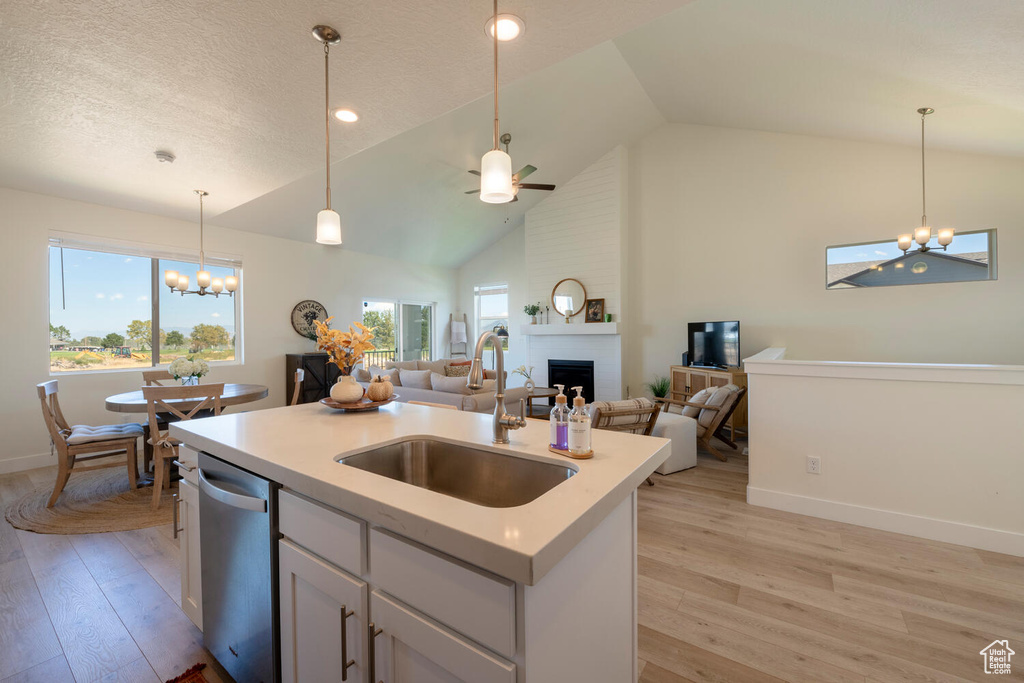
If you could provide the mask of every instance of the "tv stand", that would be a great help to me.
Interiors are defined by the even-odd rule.
[[[688,400],[699,391],[710,386],[723,386],[730,383],[742,387],[747,387],[747,375],[739,368],[719,368],[673,365],[670,369],[670,383],[669,397],[678,400]],[[747,396],[744,396],[726,424],[730,428],[730,439],[735,439],[737,429],[746,432],[747,426]]]

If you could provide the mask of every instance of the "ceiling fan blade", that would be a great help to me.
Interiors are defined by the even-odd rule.
[[[552,184],[537,184],[529,183],[525,184],[521,183],[517,185],[519,189],[528,189],[539,190],[552,191],[557,187]]]
[[[514,196],[510,203],[519,201],[518,196],[517,194],[516,196]]]
[[[537,168],[531,165],[527,165],[520,169],[517,173],[513,174],[513,181],[517,182],[528,176],[537,170]]]
[[[480,192],[479,188],[474,190],[468,191],[467,190],[464,194],[470,195],[471,194],[479,194]]]
[[[478,176],[482,175],[481,174],[481,172],[477,170],[469,170],[468,173]]]

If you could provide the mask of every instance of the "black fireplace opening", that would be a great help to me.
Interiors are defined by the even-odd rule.
[[[588,405],[595,400],[595,378],[593,361],[571,360],[552,360],[548,359],[548,386],[553,388],[557,384],[565,384],[565,393],[571,406],[576,393],[571,387],[582,386],[582,393]],[[553,406],[555,402],[552,397],[548,403]]]

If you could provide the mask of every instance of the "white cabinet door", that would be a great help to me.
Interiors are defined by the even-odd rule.
[[[283,538],[279,543],[280,592],[280,624],[282,683],[308,683],[348,681],[362,683],[368,680],[365,671],[368,621],[366,584]],[[352,664],[345,668],[346,659]]]
[[[199,503],[198,488],[184,479],[179,482],[177,498],[178,538],[181,575],[181,608],[197,627],[202,631],[202,600],[200,546]]]
[[[488,652],[383,593],[375,590],[371,595],[371,609],[375,630],[371,652],[376,666],[375,679],[387,683],[460,683],[467,680],[476,683],[514,683],[516,677],[514,664]]]

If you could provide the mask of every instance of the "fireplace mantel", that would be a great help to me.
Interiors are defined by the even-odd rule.
[[[563,322],[549,324],[525,324],[521,326],[521,334],[527,336],[576,335],[619,335],[620,331],[618,322],[602,323],[589,323],[567,324]]]

